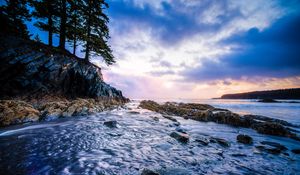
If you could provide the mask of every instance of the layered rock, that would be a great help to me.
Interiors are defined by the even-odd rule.
[[[0,56],[0,81],[1,85],[0,90],[0,96],[1,98],[14,96],[38,94],[57,94],[70,97],[87,97],[91,98],[100,97],[113,97],[124,98],[121,91],[118,90],[105,83],[102,76],[100,68],[90,63],[87,63],[80,59],[68,53],[63,53],[53,48],[37,43],[30,41],[26,41],[13,37],[1,37]]]
[[[251,128],[255,130],[260,133],[264,134],[280,136],[287,137],[300,141],[299,135],[298,137],[296,133],[292,132],[294,131],[288,127],[299,127],[292,124],[282,120],[274,119],[268,117],[256,115],[246,115],[242,116],[238,114],[232,112],[228,110],[215,108],[209,105],[204,104],[182,103],[167,102],[163,104],[159,104],[153,101],[145,100],[140,103],[140,107],[157,112],[161,113],[163,116],[168,115],[174,115],[183,117],[187,119],[190,119],[207,122],[209,121],[238,127],[242,127]]]
[[[122,92],[109,85],[103,81],[103,77],[100,68],[91,63],[88,63],[66,51],[64,52],[56,48],[47,46],[43,44],[8,36],[0,36],[1,41],[0,48],[0,113],[0,126],[4,126],[41,120],[51,120],[56,118],[72,116],[84,115],[102,111],[123,104],[129,100],[122,95]]]

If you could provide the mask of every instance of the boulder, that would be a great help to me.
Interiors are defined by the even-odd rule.
[[[251,137],[247,135],[241,134],[240,133],[237,137],[237,141],[240,143],[248,144],[252,144],[253,142],[253,141],[252,137]]]
[[[155,171],[147,169],[143,169],[142,173],[140,174],[143,175],[158,175],[160,174]]]
[[[259,146],[255,146],[255,148],[261,151],[264,151],[271,154],[280,154],[281,153],[281,149],[274,147],[266,145],[257,145]]]
[[[111,121],[106,121],[105,120],[104,125],[111,128],[116,128],[117,126],[117,121],[113,121],[115,120]]]
[[[230,145],[230,143],[226,140],[221,138],[211,137],[210,140],[211,143],[217,143],[222,146],[225,147],[229,147]]]
[[[257,123],[252,125],[251,127],[257,131],[258,133],[271,135],[282,136],[287,136],[289,132],[285,127],[278,123],[270,122],[259,122]]]
[[[292,149],[291,151],[295,154],[300,154],[300,148],[296,149]]]
[[[285,146],[275,142],[265,141],[261,141],[263,142],[259,142],[264,145],[268,145],[279,149],[282,150],[287,150],[287,148]]]
[[[200,137],[198,138],[197,138],[194,140],[202,145],[207,146],[208,145],[210,141],[209,140],[205,138]]]
[[[0,100],[0,125],[1,127],[10,125],[14,124],[18,124],[22,123],[38,121],[39,120],[40,112],[37,110],[31,105],[23,101],[13,100]]]
[[[184,133],[176,132],[172,132],[170,135],[171,137],[179,141],[179,142],[186,143],[189,141],[189,135]]]
[[[263,141],[259,143],[263,144],[261,145],[255,146],[256,148],[257,149],[261,151],[264,151],[271,154],[279,154],[283,151],[287,150],[288,149],[284,146],[278,143],[274,142],[267,141]]]

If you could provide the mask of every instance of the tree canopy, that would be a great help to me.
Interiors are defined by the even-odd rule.
[[[82,46],[85,53],[85,60],[89,61],[91,56],[101,56],[106,64],[109,65],[115,63],[114,57],[112,53],[112,49],[108,43],[109,35],[109,29],[108,27],[109,17],[103,12],[110,7],[104,0],[27,0],[6,0],[4,5],[0,7],[1,12],[0,21],[5,26],[1,28],[1,33],[5,33],[28,39],[30,38],[30,36],[25,23],[33,18],[35,22],[34,25],[41,30],[48,32],[48,45],[53,47],[53,37],[56,33],[59,37],[59,43],[58,48],[64,51],[67,43],[73,54],[76,55],[76,50],[78,45]]]

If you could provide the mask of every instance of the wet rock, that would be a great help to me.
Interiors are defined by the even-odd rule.
[[[0,125],[1,127],[10,125],[14,124],[18,124],[22,123],[38,121],[39,120],[40,112],[37,110],[31,105],[23,101],[13,100],[0,100]]]
[[[236,157],[247,157],[247,155],[242,153],[234,153],[236,154],[231,154],[231,156]]]
[[[158,121],[159,121],[159,118],[155,116],[156,117],[151,117],[153,120]]]
[[[170,127],[176,127],[180,126],[180,123],[179,122],[175,122],[168,125]]]
[[[209,140],[205,138],[200,137],[198,138],[197,138],[194,140],[202,145],[207,146],[208,145],[210,141]]]
[[[274,135],[278,136],[287,137],[300,141],[300,137],[292,129],[284,126],[294,126],[294,125],[282,120],[274,119],[268,117],[253,115],[247,115],[241,116],[228,110],[215,108],[209,105],[190,103],[183,103],[167,102],[163,104],[159,104],[153,101],[148,100],[140,102],[140,107],[146,109],[161,113],[164,117],[169,119],[175,121],[173,117],[171,119],[170,115],[180,116],[189,119],[208,122],[210,121],[222,124],[225,124],[238,127],[242,127],[251,128],[262,134]]]
[[[140,112],[134,111],[129,111],[128,113],[136,115],[134,114],[140,114]]]
[[[188,103],[179,103],[167,102],[162,105],[150,100],[143,100],[145,101],[141,101],[139,106],[142,108],[157,112],[170,115],[186,116],[187,115],[190,113],[194,113],[200,110],[214,109],[213,108],[213,107],[209,105],[204,104]]]
[[[186,130],[182,128],[178,127],[175,129],[178,133],[179,132],[186,134],[187,134]]]
[[[141,100],[139,107],[153,111],[158,112],[163,112],[163,110],[162,110],[160,105],[157,103],[153,101],[149,100],[143,100],[142,102]]]
[[[265,141],[261,141],[263,142],[259,142],[264,145],[268,145],[279,149],[282,150],[287,150],[287,148],[285,146],[275,142]]]
[[[187,143],[189,140],[189,135],[187,134],[177,132],[173,132],[169,135],[173,138],[174,138],[180,142],[185,143]]]
[[[284,146],[278,143],[274,142],[267,141],[264,141],[260,142],[262,145],[255,146],[255,148],[261,151],[262,151],[272,154],[279,154],[283,151],[287,150],[288,149]]]
[[[285,127],[280,124],[272,122],[260,122],[255,124],[251,127],[254,129],[259,133],[264,134],[274,135],[281,136],[286,136],[289,132]]]
[[[280,154],[281,153],[281,149],[275,147],[263,145],[257,145],[259,146],[255,146],[255,148],[261,151],[263,151],[267,152],[271,154]]]
[[[211,137],[210,140],[211,143],[217,143],[222,146],[225,147],[229,147],[230,145],[230,143],[224,139],[221,138]]]
[[[172,121],[177,122],[177,119],[173,118],[172,116],[164,115],[163,116],[163,117]]]
[[[115,120],[111,121],[106,121],[105,120],[104,125],[111,128],[116,128],[117,126],[117,121],[113,121]]]
[[[295,154],[300,154],[300,148],[296,149],[292,149],[291,151]]]
[[[248,144],[252,144],[253,142],[253,141],[252,137],[251,137],[247,135],[239,134],[237,137],[237,141],[241,143]]]
[[[284,126],[290,126],[297,127],[299,126],[295,125],[283,120],[277,119],[272,118],[260,115],[256,115],[249,114],[242,116],[246,118],[247,118],[251,120],[252,120],[252,124],[257,123],[254,121],[267,122],[271,122],[280,124]]]
[[[142,173],[140,174],[143,175],[161,175],[155,171],[147,169],[143,169]]]
[[[67,107],[67,102],[61,101],[57,101],[59,102],[54,102],[46,103],[40,106],[39,109],[40,110],[41,110],[43,114],[41,118],[41,120],[45,120],[48,121],[61,117],[64,111]]]

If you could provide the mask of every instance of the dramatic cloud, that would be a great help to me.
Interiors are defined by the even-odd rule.
[[[92,58],[93,62],[102,68],[105,80],[123,91],[125,95],[131,98],[202,98],[217,97],[225,93],[239,92],[244,91],[295,87],[299,87],[300,73],[300,41],[299,37],[300,25],[300,0],[245,0],[241,1],[233,0],[108,0],[110,7],[106,12],[110,18],[109,26],[111,38],[109,42],[117,61],[115,65],[107,67],[100,57]],[[46,40],[46,33],[40,32],[42,40]],[[35,26],[29,24],[31,31]],[[78,55],[82,56],[79,48]]]
[[[265,30],[260,31],[256,28],[252,28],[248,32],[240,33],[229,38],[222,42],[225,45],[239,45],[231,53],[220,58],[219,61],[206,60],[198,67],[186,70],[185,69],[184,76],[191,80],[211,80],[228,78],[239,79],[244,76],[250,77],[255,76],[277,77],[279,78],[300,75],[300,16],[287,16],[282,18]]]

